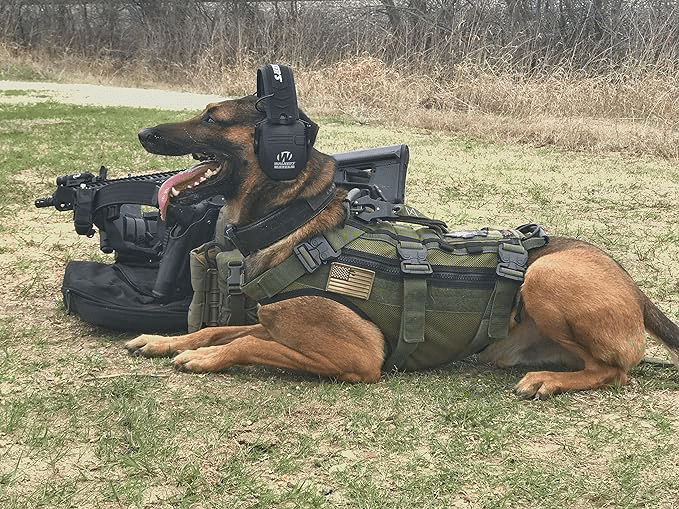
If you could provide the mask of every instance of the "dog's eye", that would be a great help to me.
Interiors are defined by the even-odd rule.
[[[208,115],[204,120],[207,123],[215,123],[215,121],[212,117]]]

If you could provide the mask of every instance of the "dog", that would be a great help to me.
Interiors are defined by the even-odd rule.
[[[524,398],[543,399],[562,392],[587,390],[628,382],[628,371],[640,362],[645,352],[645,330],[663,343],[679,369],[679,327],[657,308],[614,260],[595,246],[575,239],[551,237],[545,246],[531,250],[518,304],[513,311],[509,335],[478,352],[480,359],[504,367],[561,365],[565,371],[529,371],[514,388],[515,393]],[[176,337],[142,335],[126,343],[127,351],[147,357],[173,356],[173,366],[187,372],[219,372],[235,365],[259,364],[309,373],[350,382],[379,382],[386,349],[385,337],[379,327],[348,307],[322,295],[303,295],[260,306],[257,325],[212,327]],[[169,200],[189,204],[216,194],[224,195],[228,222],[238,226],[252,223],[293,201],[316,196],[333,183],[334,160],[312,147],[307,164],[293,180],[272,180],[263,172],[254,149],[255,125],[265,119],[253,95],[209,105],[198,115],[186,121],[160,125],[139,131],[140,143],[150,153],[173,156],[193,154],[200,161],[169,189],[161,189],[158,202],[163,214]],[[291,257],[295,245],[338,226],[345,220],[344,191],[338,189],[323,209],[309,221],[285,237],[248,255],[244,264],[250,279]],[[300,111],[300,116],[310,125],[314,139],[319,127]]]

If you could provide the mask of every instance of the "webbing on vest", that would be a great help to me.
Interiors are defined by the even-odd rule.
[[[243,278],[243,264],[244,258],[240,252],[233,248],[227,250],[227,245],[218,241],[210,241],[190,251],[191,282],[194,293],[188,312],[188,332],[194,332],[205,326],[240,325],[256,323],[256,309],[257,303],[245,295],[242,290]]]
[[[219,267],[223,267],[227,270],[222,271],[229,274],[219,282],[220,290],[223,294],[228,296],[229,301],[230,319],[230,323],[237,324],[244,324],[248,323],[246,297],[242,290],[243,279],[244,275],[244,260],[242,254],[236,250],[228,250],[217,253],[216,260]]]
[[[381,328],[388,343],[389,353],[383,365],[386,371],[432,366],[479,351],[493,339],[507,337],[509,320],[526,267],[529,250],[544,245],[548,239],[539,227],[532,225],[511,230],[483,230],[445,234],[426,227],[416,230],[408,226],[382,222],[366,225],[348,221],[345,226],[318,236],[295,247],[294,253],[281,264],[268,270],[244,285],[243,290],[249,297],[264,302],[306,294],[321,295],[347,304]],[[366,274],[372,274],[369,284],[365,282]],[[354,293],[357,288],[366,294]]]
[[[295,247],[295,253],[279,265],[268,270],[247,283],[243,287],[243,292],[252,298],[258,301],[272,298],[295,281],[307,273],[312,272],[325,261],[324,255],[328,252],[328,246],[331,250],[338,251],[347,244],[364,234],[363,230],[345,224],[345,227],[327,232]]]

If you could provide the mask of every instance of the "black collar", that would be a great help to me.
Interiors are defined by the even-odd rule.
[[[333,182],[324,192],[310,198],[298,199],[280,208],[273,211],[262,218],[252,223],[240,226],[232,225],[227,225],[224,234],[227,241],[232,243],[245,257],[254,252],[269,246],[282,239],[312,219],[331,202],[335,195],[336,187]]]

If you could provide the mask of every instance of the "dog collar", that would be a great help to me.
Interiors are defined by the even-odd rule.
[[[281,208],[273,211],[262,218],[250,224],[239,226],[230,224],[225,227],[224,238],[229,242],[245,256],[249,256],[251,253],[269,246],[282,239],[312,219],[331,202],[335,195],[336,187],[333,182],[326,190],[318,195],[308,198],[296,200]]]

